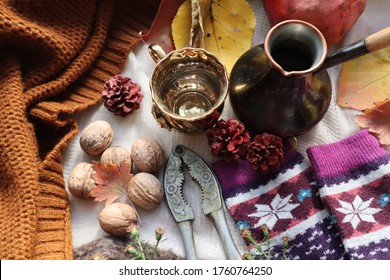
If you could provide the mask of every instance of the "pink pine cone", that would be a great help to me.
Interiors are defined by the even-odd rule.
[[[104,105],[107,109],[115,114],[123,117],[127,115],[140,108],[140,104],[143,99],[143,94],[140,92],[141,88],[138,84],[134,82],[129,78],[118,74],[111,78],[105,82],[104,87],[102,94]]]

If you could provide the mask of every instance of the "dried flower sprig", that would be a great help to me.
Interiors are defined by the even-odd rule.
[[[146,245],[143,245],[141,241],[140,234],[140,233],[137,226],[134,225],[129,227],[128,232],[129,230],[130,237],[133,241],[132,244],[127,245],[125,249],[125,253],[126,252],[132,256],[132,260],[152,260],[156,258],[157,254],[157,250],[161,240],[164,234],[164,229],[161,227],[156,228],[155,231],[156,244],[153,246],[148,250],[146,250]]]
[[[282,255],[282,259],[285,260],[287,259],[287,251],[289,247],[289,243],[291,240],[288,236],[284,236],[283,239],[283,244]]]
[[[265,225],[261,226],[263,235],[263,239],[259,242],[255,240],[249,228],[245,227],[241,228],[240,232],[240,236],[244,238],[247,243],[253,246],[253,250],[249,252],[244,253],[242,257],[243,260],[266,260],[277,259],[277,257],[280,253],[272,251],[270,240],[269,228]],[[290,238],[286,236],[287,237],[283,237],[283,246],[280,259],[284,260],[288,259],[287,255],[287,251],[289,247]]]
[[[157,252],[157,248],[165,232],[163,228],[162,227],[158,227],[157,229],[156,227],[155,233],[156,243],[152,248],[150,252],[151,259],[155,259]]]

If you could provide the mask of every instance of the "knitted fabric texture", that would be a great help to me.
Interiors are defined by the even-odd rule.
[[[87,0],[48,1],[40,0],[2,0],[0,4],[0,185],[0,259],[72,259],[70,208],[62,173],[62,153],[67,143],[78,132],[76,122],[69,118],[70,114],[84,110],[100,101],[103,84],[108,78],[120,72],[130,50],[139,40],[138,35],[140,31],[146,32],[151,24],[160,1],[119,1],[103,0],[99,1]]]
[[[322,146],[310,147],[307,151],[315,171],[321,198],[332,216],[339,230],[346,250],[350,259],[390,259],[390,154],[382,148],[376,138],[370,134],[366,129],[356,134],[339,142]]]
[[[289,259],[344,259],[344,249],[339,234],[333,225],[328,212],[324,207],[319,197],[318,192],[310,165],[299,153],[290,151],[286,153],[284,162],[279,172],[261,176],[258,171],[253,170],[247,161],[230,162],[218,161],[212,166],[220,181],[223,196],[229,210],[238,226],[249,228],[258,242],[263,239],[261,226],[265,225],[269,228],[271,249],[275,252],[282,252],[283,237],[287,236],[291,239],[287,254]]]

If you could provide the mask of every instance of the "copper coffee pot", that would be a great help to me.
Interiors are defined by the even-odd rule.
[[[264,44],[253,47],[242,55],[233,67],[230,77],[230,101],[233,109],[239,119],[252,131],[257,133],[266,132],[273,133],[284,137],[301,135],[309,130],[320,121],[328,109],[332,95],[331,81],[325,68],[338,64],[367,53],[376,51],[390,46],[390,27],[328,55],[326,42],[320,31],[312,25],[306,22],[298,20],[288,20],[275,25],[266,36]]]

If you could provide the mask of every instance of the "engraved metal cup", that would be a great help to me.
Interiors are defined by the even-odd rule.
[[[160,46],[154,44],[149,46],[149,51],[152,57],[157,64],[152,73],[150,81],[150,86],[153,104],[152,107],[152,114],[162,128],[173,129],[180,132],[188,134],[199,134],[206,131],[217,122],[222,112],[225,100],[227,96],[229,88],[228,77],[225,66],[212,54],[200,48],[185,48],[173,51],[166,55]]]

